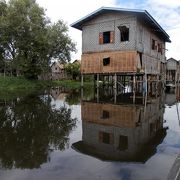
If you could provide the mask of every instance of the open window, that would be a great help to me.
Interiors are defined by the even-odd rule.
[[[99,33],[99,44],[103,44],[114,43],[114,31],[105,31],[107,32],[103,32]]]
[[[110,31],[106,31],[108,32],[103,32],[103,43],[105,44],[106,43],[110,43]]]
[[[152,45],[151,43],[152,47],[152,50],[157,50],[157,41],[153,39],[152,40]]]
[[[118,28],[120,31],[120,41],[122,42],[129,41],[129,28],[125,26],[119,26]]]
[[[108,58],[103,58],[103,66],[108,66],[110,63],[110,57],[106,57]]]
[[[162,43],[158,43],[158,53],[159,51],[162,55]]]
[[[141,69],[142,67],[142,53],[139,53],[140,59]]]

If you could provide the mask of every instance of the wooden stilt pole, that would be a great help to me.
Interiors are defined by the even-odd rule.
[[[84,84],[83,79],[83,77],[84,79],[83,74],[81,74],[81,86],[82,88]]]
[[[99,74],[97,74],[97,78],[96,83],[97,88],[99,88]]]
[[[117,74],[115,74],[114,77],[114,102],[116,105],[117,97]]]
[[[137,76],[133,75],[133,103],[135,103],[135,94],[136,88],[135,90],[136,82],[136,77]]]
[[[96,86],[97,84],[97,102],[99,102],[99,74],[97,74],[97,79],[96,84],[97,82]]]
[[[157,74],[156,79],[156,91],[155,95],[156,93],[156,99],[159,94],[158,84],[159,82],[159,76]]]

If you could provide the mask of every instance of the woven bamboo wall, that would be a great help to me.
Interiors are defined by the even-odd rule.
[[[137,71],[137,52],[135,51],[113,51],[111,52],[104,52],[94,53],[82,54],[81,73],[85,74],[104,73],[132,73]],[[106,57],[110,57],[110,64],[105,66],[103,64],[103,58],[108,58]]]
[[[122,105],[104,104],[87,102],[83,102],[82,107],[81,105],[82,116],[82,120],[85,121],[99,124],[106,125],[116,126],[121,127],[128,128],[132,128],[136,127],[136,122],[138,122],[140,114],[140,108],[138,108],[134,106],[126,106]],[[109,117],[107,118],[103,118],[103,111],[105,111],[109,113]]]

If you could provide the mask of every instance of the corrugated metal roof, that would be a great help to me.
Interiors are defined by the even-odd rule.
[[[154,27],[157,32],[161,33],[161,34],[166,42],[171,42],[169,35],[165,32],[165,31],[157,22],[146,10],[128,9],[119,8],[115,7],[102,7],[84,17],[75,22],[71,24],[71,27],[73,27],[77,29],[82,30],[83,25],[86,21],[87,22],[92,19],[98,15],[102,14],[106,12],[128,12],[133,13],[144,18],[144,20],[152,26]]]

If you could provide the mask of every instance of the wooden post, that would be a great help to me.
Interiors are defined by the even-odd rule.
[[[142,84],[143,88],[142,86],[143,96],[143,100],[145,100],[145,98],[147,95],[147,74],[145,74],[143,78],[143,86]],[[143,101],[144,103],[146,102],[144,101]]]
[[[97,103],[99,103],[99,87],[97,87]]]
[[[133,75],[133,103],[135,103],[135,94],[136,88],[135,90],[136,82],[136,75]]]
[[[159,82],[159,76],[157,74],[156,81],[156,90],[155,95],[156,93],[156,99],[159,94],[158,84]]]
[[[83,74],[81,74],[81,86],[82,88],[84,84],[83,81]]]
[[[93,76],[93,81],[94,91],[95,89],[95,84],[96,86],[95,77],[95,73]]]
[[[114,103],[116,103],[117,97],[117,74],[115,72],[114,77]]]
[[[97,88],[99,88],[99,74],[97,74],[97,78],[96,83]]]
[[[105,85],[105,75],[103,75],[103,89]]]
[[[85,89],[81,88],[81,101],[83,101],[84,90]]]
[[[114,89],[117,89],[117,74],[115,72],[114,79]]]

